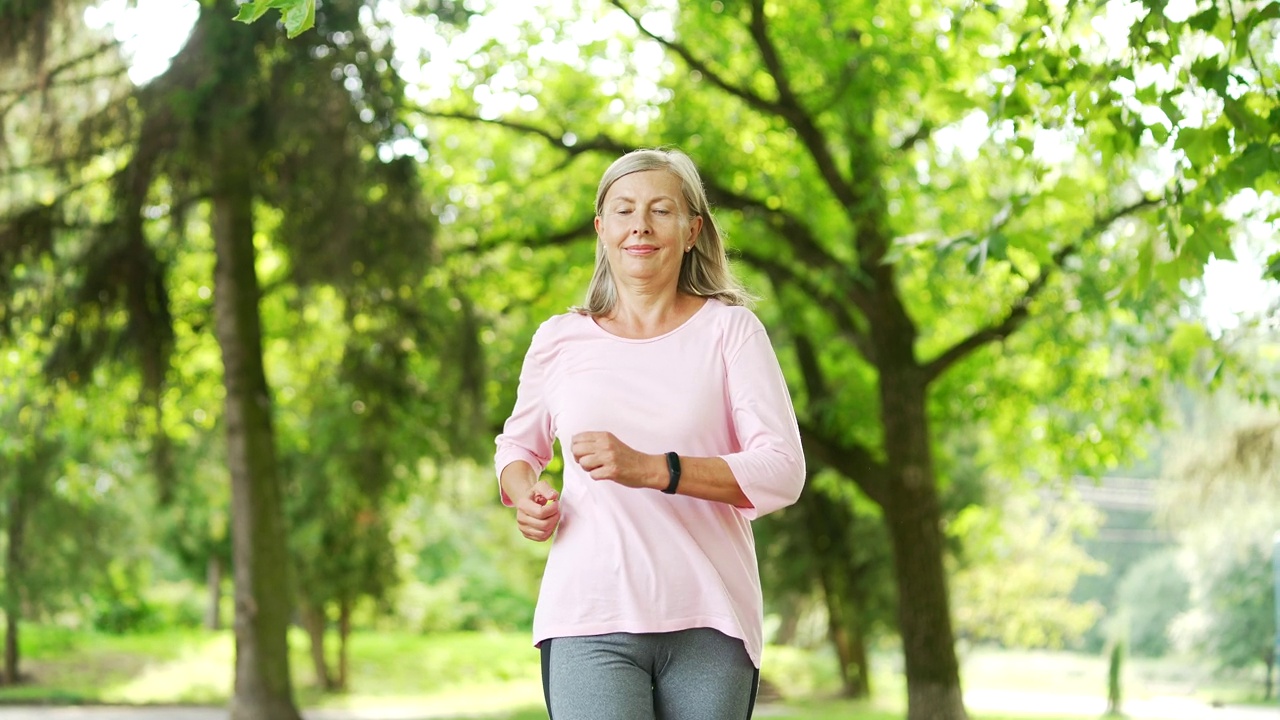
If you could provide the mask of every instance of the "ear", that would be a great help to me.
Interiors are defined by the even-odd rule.
[[[594,219],[594,227],[596,232],[599,238],[602,228],[602,219],[598,214]]]
[[[703,225],[703,219],[701,215],[694,215],[690,224],[690,228],[689,241],[694,241],[699,235]]]

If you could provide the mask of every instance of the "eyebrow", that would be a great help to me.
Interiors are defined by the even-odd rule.
[[[633,197],[626,195],[620,195],[612,198],[607,202],[610,204],[621,202],[635,203],[636,201]],[[660,195],[653,198],[650,204],[662,201],[673,202],[677,202],[674,197],[664,195]]]

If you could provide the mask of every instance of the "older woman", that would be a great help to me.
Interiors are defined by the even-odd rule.
[[[515,507],[518,526],[527,538],[541,542],[554,535],[535,612],[533,642],[541,649],[544,691],[553,720],[750,718],[754,704],[762,649],[762,596],[750,520],[795,502],[806,475],[798,430],[787,388],[765,329],[747,306],[749,299],[732,273],[695,164],[678,150],[640,150],[622,156],[604,173],[596,197],[597,262],[584,306],[546,320],[534,335],[523,365],[515,407],[497,440],[496,465],[504,504]],[[566,456],[562,493],[540,478],[558,440]]]

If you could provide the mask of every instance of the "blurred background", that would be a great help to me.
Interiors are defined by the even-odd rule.
[[[513,403],[522,356],[538,323],[580,301],[592,271],[594,187],[611,160],[634,147],[678,147],[693,157],[790,382],[811,471],[800,503],[754,523],[765,591],[767,641],[761,698],[769,715],[803,718],[1095,717],[1104,711],[1170,719],[1217,705],[1275,707],[1280,508],[1280,42],[1280,4],[1272,0],[968,1],[326,0],[0,0],[0,540],[5,652],[0,702],[230,705],[232,718],[284,718],[342,708],[399,717],[543,717],[538,659],[528,639],[546,546],[524,541],[499,498],[490,463],[494,438]]]

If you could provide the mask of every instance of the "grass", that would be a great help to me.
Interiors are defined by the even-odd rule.
[[[292,672],[299,705],[311,708],[347,708],[368,711],[412,709],[432,718],[487,716],[496,720],[544,720],[538,659],[526,633],[450,633],[425,636],[390,632],[355,633],[351,642],[351,693],[323,694],[316,687],[304,635],[290,636]],[[234,650],[231,631],[171,630],[151,635],[117,636],[73,633],[53,628],[31,627],[23,634],[23,668],[31,681],[12,687],[0,687],[0,702],[226,705],[231,691]],[[875,701],[831,700],[839,684],[832,660],[824,654],[771,646],[766,652],[764,677],[770,686],[785,689],[786,699],[768,699],[759,716],[768,718],[818,720],[897,720],[903,716],[904,684],[894,660],[883,658],[874,670]],[[1105,661],[1098,657],[1066,654],[980,650],[964,654],[965,691],[1030,691],[1097,699],[1105,690]],[[1134,700],[1163,695],[1195,696],[1203,700],[1236,700],[1245,693],[1240,686],[1213,685],[1207,675],[1176,661],[1130,661],[1125,698]],[[1028,715],[973,714],[974,720],[1092,720],[1098,713],[1050,717],[1029,711]]]

